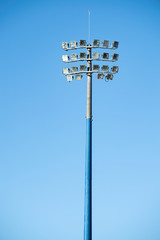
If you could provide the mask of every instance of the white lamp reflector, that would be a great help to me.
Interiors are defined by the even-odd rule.
[[[78,58],[77,54],[73,54],[75,53],[71,54],[71,58],[70,56],[71,60],[77,60],[77,56]]]
[[[99,65],[93,65],[93,70],[99,70]]]
[[[101,67],[102,71],[107,72],[109,68],[109,66],[108,65],[104,65]]]
[[[103,53],[102,56],[103,59],[109,59],[109,53]]]
[[[104,74],[97,74],[97,79],[103,79],[104,78]]]
[[[113,78],[113,74],[107,74],[106,78],[107,76],[107,80],[112,80]]]
[[[70,47],[73,48],[77,47],[77,42],[75,41],[70,41]]]
[[[108,40],[104,40],[102,43],[103,47],[108,47],[109,43],[109,41]]]
[[[63,68],[63,74],[68,74],[70,70],[69,68]]]
[[[69,46],[68,42],[62,42],[62,47],[63,49],[67,49]]]
[[[71,67],[71,72],[77,72],[78,71],[78,67],[74,66]]]
[[[79,42],[79,46],[86,46],[86,40],[80,40]]]
[[[118,66],[112,66],[111,68],[112,72],[117,73],[119,69]]]
[[[86,65],[80,65],[79,68],[80,71],[86,71]]]
[[[114,54],[110,57],[112,57],[112,59],[116,61],[117,59],[118,61],[119,54]]]
[[[99,59],[99,52],[93,52],[92,55],[93,58],[95,59]]]
[[[83,75],[77,74],[75,76],[76,81],[77,80],[82,80]]]
[[[118,49],[119,42],[115,41],[111,43],[111,47],[116,49],[117,47]]]
[[[62,55],[62,60],[65,62],[69,60],[69,56],[67,55]]]
[[[80,52],[79,57],[79,58],[83,58],[81,59],[86,58],[86,53],[84,52]]]
[[[71,75],[67,75],[67,77],[66,77],[68,82],[72,81],[73,80],[73,76]]]
[[[98,47],[100,43],[100,41],[95,39],[94,41],[93,39],[93,46],[94,46]]]

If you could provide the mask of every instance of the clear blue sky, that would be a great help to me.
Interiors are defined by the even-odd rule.
[[[118,51],[120,55],[118,64],[120,68],[118,75],[109,83],[93,78],[93,227],[93,240],[160,240],[160,234],[160,137],[160,78],[159,74],[160,38],[160,1],[156,0],[114,1],[48,1],[0,1],[0,171],[0,240],[83,240],[84,176],[85,130],[86,98],[86,77],[81,81],[67,83],[62,73],[62,68],[65,64],[61,62],[61,55],[65,53],[61,48],[62,41],[88,39],[88,9],[91,8],[91,39],[101,39],[118,40],[120,43]]]

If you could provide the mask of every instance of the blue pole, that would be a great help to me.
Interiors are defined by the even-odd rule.
[[[87,106],[86,125],[86,140],[85,159],[85,197],[84,216],[84,240],[92,240],[92,75],[90,72],[87,77]],[[89,71],[93,70],[92,69],[91,61],[87,61],[87,66]],[[88,58],[91,59],[91,48],[88,48],[87,51]]]
[[[86,119],[86,141],[85,160],[85,201],[84,218],[84,240],[92,240],[92,120],[93,119],[90,118]]]

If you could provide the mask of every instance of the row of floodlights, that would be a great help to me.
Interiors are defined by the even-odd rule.
[[[73,59],[73,61],[78,59],[78,55],[73,53],[73,54],[70,55],[70,57],[67,55],[62,55],[62,60],[65,62],[70,60],[72,61]],[[92,59],[99,59],[100,57],[100,53],[98,52],[93,52],[92,55]],[[79,59],[87,59],[86,56],[87,58],[87,54],[84,52],[80,52],[79,57]],[[115,54],[111,55],[111,60],[115,61],[118,60],[119,54]],[[102,55],[101,55],[103,59],[107,59],[105,60],[109,59],[109,53],[102,53]]]
[[[63,74],[69,74],[71,71],[71,73],[75,73],[78,72],[78,67],[74,66],[72,66],[71,69],[67,68],[63,68]],[[107,65],[103,65],[101,68],[102,71],[104,72],[108,72],[109,68],[109,66]],[[79,71],[85,72],[87,68],[85,65],[80,65],[79,67]],[[117,67],[119,66],[113,66],[112,65],[111,70],[113,73],[117,73],[119,68]],[[100,68],[99,65],[93,65],[92,68],[93,71],[99,71]]]
[[[97,79],[104,79],[104,76],[106,80],[113,80],[113,74],[109,73],[110,74],[105,75],[102,73],[98,73],[97,75]],[[79,74],[76,74],[75,76],[75,80],[82,80],[83,75]],[[66,77],[68,82],[70,82],[74,79],[73,75],[67,75]]]
[[[75,41],[70,41],[70,45],[68,42],[63,42],[62,44],[62,48],[66,50],[69,48],[76,48],[78,45],[78,43]],[[81,40],[79,41],[79,47],[86,47],[87,45],[86,40]],[[92,43],[94,47],[99,47],[100,45],[100,41],[96,39],[92,41]],[[111,43],[111,48],[115,49],[118,48],[119,42],[115,41]],[[102,43],[102,47],[108,48],[109,46],[109,42],[108,40],[104,40]]]

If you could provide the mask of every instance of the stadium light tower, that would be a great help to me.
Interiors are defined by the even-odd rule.
[[[118,66],[112,66],[109,72],[109,65],[102,65],[101,69],[100,71],[100,66],[96,64],[92,66],[92,61],[100,61],[117,62],[119,54],[114,53],[110,58],[108,53],[104,50],[114,50],[118,48],[118,41],[113,41],[109,47],[109,40],[104,40],[100,45],[100,41],[96,39],[95,41],[94,39],[92,45],[86,43],[86,40],[80,40],[78,45],[77,41],[71,41],[69,45],[67,41],[62,43],[62,47],[65,51],[83,49],[83,52],[79,52],[79,58],[77,53],[71,53],[70,58],[67,54],[62,56],[62,60],[66,63],[84,62],[88,64],[84,65],[79,65],[79,70],[77,66],[72,66],[71,69],[67,68],[63,68],[63,73],[66,75],[68,83],[72,81],[75,75],[75,80],[82,80],[83,74],[87,74],[87,102],[86,125],[86,139],[85,162],[85,195],[84,218],[84,240],[92,240],[92,74],[97,72],[97,79],[104,79],[108,81],[113,79],[113,75],[118,72]],[[97,49],[105,51],[101,54],[95,50]]]

